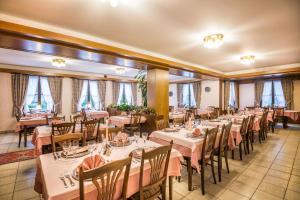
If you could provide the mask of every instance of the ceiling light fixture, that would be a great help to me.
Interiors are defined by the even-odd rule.
[[[53,59],[52,60],[52,65],[56,67],[61,68],[66,66],[66,61],[63,59],[59,58],[55,58]]]
[[[125,73],[126,72],[126,68],[122,67],[117,67],[116,69],[115,67],[115,72],[120,75]]]
[[[126,4],[127,2],[127,0],[101,0],[103,4],[104,3],[108,2],[112,7],[116,7],[120,5],[122,2],[122,4]]]
[[[255,56],[253,55],[248,55],[240,57],[240,60],[242,64],[249,65],[254,63],[255,61]]]
[[[205,48],[219,48],[223,43],[223,41],[224,35],[220,33],[215,33],[217,34],[213,34],[205,36],[203,40],[204,44],[203,44]]]

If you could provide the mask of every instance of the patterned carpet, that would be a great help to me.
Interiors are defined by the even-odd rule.
[[[36,158],[40,155],[39,154],[35,149],[27,149],[29,150],[24,150],[13,152],[6,153],[0,154],[0,165],[10,163],[22,161]]]

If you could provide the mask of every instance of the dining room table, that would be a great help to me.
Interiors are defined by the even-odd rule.
[[[43,194],[43,198],[47,200],[56,200],[79,199],[79,185],[78,178],[76,175],[76,168],[82,163],[84,159],[92,154],[89,154],[81,157],[71,158],[65,158],[55,159],[52,153],[40,155],[37,159],[37,170],[34,188],[36,192]],[[141,139],[135,140],[134,138],[130,138],[131,142],[129,146],[116,147],[112,147],[110,155],[104,155],[102,150],[104,143],[97,143],[95,150],[92,155],[99,154],[105,161],[107,163],[128,157],[131,152],[139,148],[155,148],[162,145],[148,140],[144,141]],[[172,149],[168,168],[169,184],[169,196],[172,200],[172,193],[173,189],[172,184],[172,176],[181,176],[181,166],[182,156],[176,149]],[[140,160],[133,158],[131,165],[128,183],[128,187],[126,196],[129,197],[139,191]],[[85,199],[97,199],[97,192],[96,188],[91,181],[86,181],[84,185],[85,195]],[[143,184],[146,185],[150,183],[150,165],[148,161],[145,161],[144,170],[144,180]],[[121,194],[122,178],[120,178],[116,185],[116,190],[113,198],[118,200]],[[65,175],[69,175],[73,183],[74,183],[72,187],[70,180],[65,180],[68,187],[64,187],[64,182],[60,179]]]
[[[131,120],[131,116],[129,115],[119,115],[115,116],[110,116],[108,120],[108,123],[114,125],[118,127],[124,127],[124,126],[132,123]],[[146,117],[142,115],[140,121],[140,123],[145,123],[146,121]]]
[[[88,119],[94,119],[107,118],[109,117],[109,113],[106,111],[90,111],[86,110],[85,113],[86,111],[86,115]]]
[[[192,168],[194,168],[199,172],[200,170],[198,161],[201,159],[202,146],[204,141],[204,134],[206,129],[210,130],[215,127],[219,126],[219,130],[217,136],[215,144],[215,148],[218,148],[220,140],[222,125],[225,124],[225,125],[230,122],[226,120],[215,122],[203,120],[200,125],[195,126],[200,129],[201,136],[197,137],[192,136],[193,129],[189,130],[185,128],[175,128],[173,132],[172,129],[168,129],[158,130],[151,133],[149,137],[149,140],[165,145],[172,141],[173,141],[173,147],[180,152],[183,156],[186,162],[188,170],[188,190],[191,191],[193,187],[192,186]],[[234,149],[236,145],[238,145],[242,140],[240,132],[241,125],[237,124],[233,124],[229,135],[228,144],[230,150]]]
[[[34,129],[32,137],[32,143],[39,154],[42,154],[43,152],[43,146],[45,146],[51,144],[52,126],[46,125],[42,125],[44,126],[38,126]],[[77,133],[81,134],[81,124],[76,124],[75,129],[75,133]],[[100,124],[99,129],[102,130],[106,128],[108,126],[105,124]],[[110,124],[109,127],[111,126]],[[114,127],[113,125],[112,127]]]
[[[31,117],[26,116],[28,117],[23,117],[18,121],[17,122],[15,126],[15,132],[17,132],[21,131],[27,127],[30,126],[35,126],[46,125],[47,123],[46,118],[42,116],[34,117],[29,116]]]

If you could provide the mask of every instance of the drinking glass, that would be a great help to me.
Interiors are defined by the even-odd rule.
[[[66,158],[68,157],[68,153],[71,147],[71,143],[72,142],[67,141],[63,142],[63,146],[62,146],[63,148],[63,152]]]
[[[92,156],[93,152],[95,149],[95,141],[89,141],[88,144],[88,150],[91,156]]]
[[[147,132],[143,132],[142,135],[143,140],[144,138],[144,142],[145,144],[148,137],[148,133]]]
[[[140,138],[140,133],[138,132],[134,132],[134,138],[136,143],[138,143],[138,139]]]

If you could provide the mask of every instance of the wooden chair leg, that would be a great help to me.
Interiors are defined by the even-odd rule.
[[[22,133],[23,132],[19,131],[19,138],[18,147],[20,147],[22,137]]]
[[[232,151],[232,158],[234,161],[234,148]]]
[[[247,145],[247,140],[246,137],[244,141],[243,139],[243,147],[245,155],[249,154],[248,153],[247,148],[248,150]]]
[[[169,199],[172,200],[173,194],[173,176],[169,176]]]
[[[211,162],[211,168],[214,181],[215,185],[216,184],[216,180],[214,168],[214,162],[213,157],[212,155],[210,160]]]
[[[187,163],[188,178],[188,190],[191,191],[192,191],[192,171],[191,162],[191,158],[189,157],[185,159]]]
[[[219,182],[221,182],[221,178],[222,166],[222,158],[221,153],[219,153],[218,158],[218,172]]]
[[[243,140],[239,145],[239,148],[240,160],[242,160],[242,144]]]
[[[24,134],[24,147],[27,147],[27,131],[25,131]]]
[[[162,190],[161,193],[162,191],[161,197],[162,195],[162,200],[166,200],[166,182],[164,181],[163,185],[162,183],[161,190]]]
[[[204,162],[204,160],[201,164],[201,184],[202,194],[205,195],[205,191],[204,180],[204,174],[205,176],[204,171],[205,166],[203,165],[205,165]]]
[[[229,169],[228,158],[228,153],[227,149],[225,149],[224,153],[225,161],[228,174],[229,173]]]

